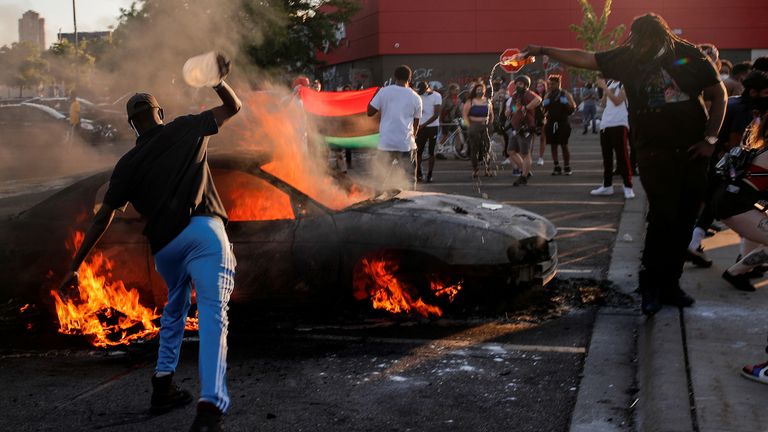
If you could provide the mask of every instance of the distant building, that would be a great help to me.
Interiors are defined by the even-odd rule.
[[[42,51],[46,48],[45,39],[45,19],[40,17],[39,13],[29,10],[23,14],[21,19],[18,20],[19,36],[19,42],[31,42],[37,44]]]
[[[77,32],[78,42],[97,40],[104,40],[111,41],[112,35],[112,31],[98,31],[94,32]],[[70,44],[74,45],[75,41],[75,33],[66,33],[58,32],[58,41],[60,42],[66,39]]]

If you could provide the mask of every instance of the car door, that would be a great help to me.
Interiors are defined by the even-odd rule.
[[[235,288],[230,299],[235,303],[245,303],[263,301],[291,301],[291,287],[296,285],[298,279],[292,256],[292,249],[296,230],[299,224],[289,195],[266,181],[248,172],[235,169],[213,169],[212,173],[217,189],[230,219],[227,230],[237,261]]]

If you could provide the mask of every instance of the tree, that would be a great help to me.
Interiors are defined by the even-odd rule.
[[[280,68],[292,72],[311,73],[320,64],[316,55],[318,51],[338,47],[337,35],[339,27],[349,20],[359,9],[359,2],[352,0],[275,0],[266,2],[244,2],[244,22],[266,22],[267,26],[261,33],[263,37],[245,41],[245,52],[254,64],[262,68]],[[263,20],[265,14],[275,14],[271,20]],[[270,11],[265,11],[264,6],[268,7]]]
[[[608,30],[608,19],[611,12],[612,0],[605,0],[601,16],[597,16],[589,0],[577,0],[582,9],[583,17],[580,25],[572,24],[569,26],[570,30],[576,33],[576,39],[581,41],[584,49],[590,51],[602,51],[615,47],[625,31],[625,26],[621,24],[612,29]],[[574,69],[573,72],[584,79],[594,79],[598,73],[592,71],[587,71],[580,69]]]
[[[21,97],[24,88],[36,88],[45,83],[49,80],[48,73],[48,62],[41,57],[40,49],[36,44],[28,42],[13,43],[10,47],[5,46],[0,49],[0,69],[4,70],[0,78],[6,86],[19,88],[19,96]]]

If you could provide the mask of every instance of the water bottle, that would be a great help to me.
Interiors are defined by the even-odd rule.
[[[219,66],[217,60],[217,53],[213,51],[190,58],[185,63],[182,70],[184,81],[189,85],[196,88],[213,86],[217,84],[221,81],[221,76]]]

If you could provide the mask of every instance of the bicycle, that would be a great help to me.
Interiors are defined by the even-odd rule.
[[[439,139],[436,150],[436,157],[439,159],[447,159],[450,157],[461,160],[467,160],[469,157],[467,141],[466,129],[463,125],[461,119],[457,119],[450,123],[441,123],[441,126],[453,126],[453,130],[446,136]]]

